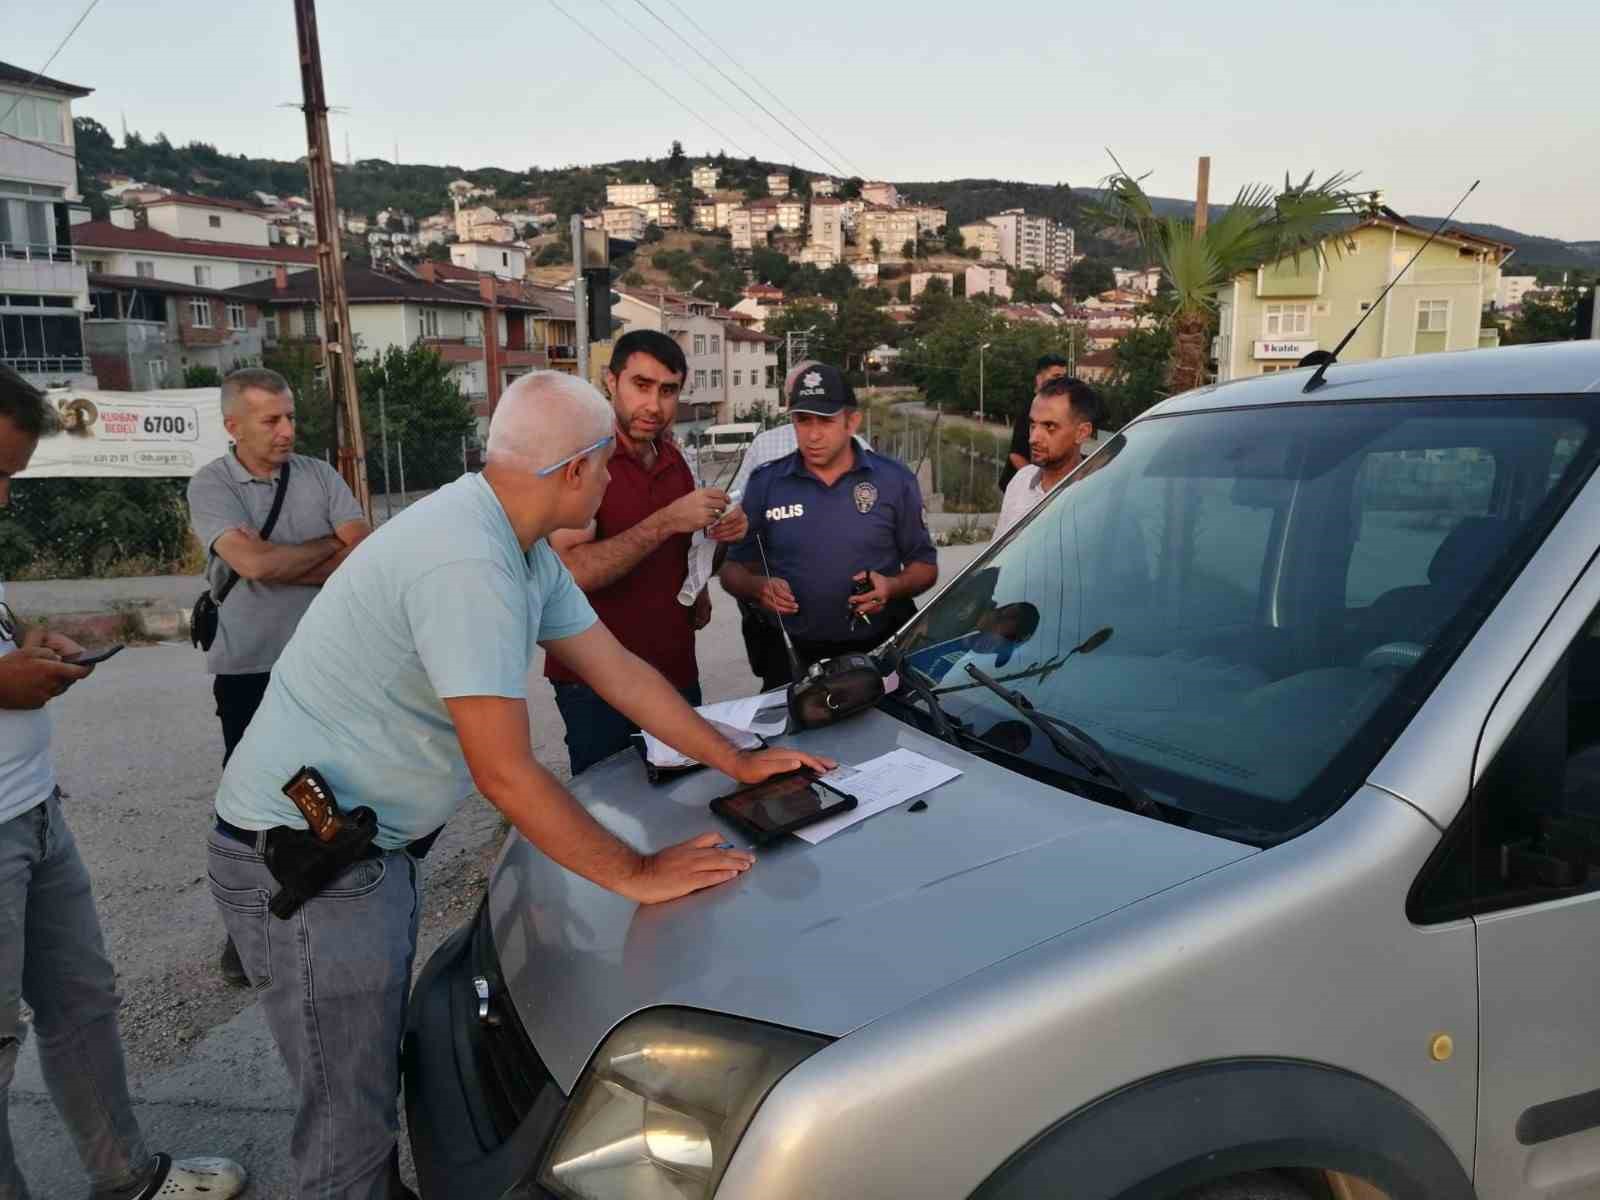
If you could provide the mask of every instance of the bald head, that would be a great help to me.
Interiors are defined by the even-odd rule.
[[[518,378],[502,394],[490,423],[486,456],[488,463],[529,471],[536,471],[559,462],[611,433],[614,421],[612,407],[598,390],[578,377],[555,371],[536,371]]]

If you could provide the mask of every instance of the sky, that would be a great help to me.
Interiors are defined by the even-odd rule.
[[[1346,169],[1402,212],[1442,216],[1475,178],[1483,183],[1458,217],[1571,240],[1600,239],[1600,97],[1593,85],[1600,7],[1591,0],[1456,0],[1441,6],[1353,1],[1336,6],[1254,5],[1228,0],[1071,5],[1055,0],[1013,0],[992,6],[936,0],[824,0],[778,8],[733,0],[544,0],[466,8],[408,0],[323,0],[318,14],[329,103],[349,110],[332,118],[336,153],[406,161],[520,169],[663,155],[676,137],[692,156],[724,149],[812,169],[904,181],[979,177],[1094,186],[1112,169],[1107,148],[1156,195],[1192,196],[1197,155],[1212,156],[1212,202],[1228,201],[1242,185]],[[111,128],[212,143],[224,152],[292,159],[305,152],[300,93],[293,11],[289,0],[100,0],[47,73],[96,91],[73,108]],[[60,0],[6,23],[5,61],[37,70],[88,2]],[[786,130],[734,87],[734,81],[790,127]]]

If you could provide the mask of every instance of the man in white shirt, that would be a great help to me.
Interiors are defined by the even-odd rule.
[[[1071,376],[1048,379],[1040,387],[1031,405],[1029,447],[1032,464],[1019,470],[1007,486],[993,538],[1000,539],[1082,463],[1085,445],[1093,440],[1101,412],[1100,398],[1091,386]]]

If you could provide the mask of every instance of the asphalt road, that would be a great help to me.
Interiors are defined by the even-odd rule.
[[[201,655],[185,644],[130,648],[54,704],[58,766],[69,818],[94,880],[99,911],[126,1000],[122,1022],[139,1118],[153,1148],[177,1153],[226,1153],[244,1163],[254,1180],[246,1195],[256,1200],[291,1196],[286,1150],[293,1111],[287,1080],[255,1003],[220,983],[214,965],[223,932],[206,884],[205,839],[221,757],[220,734]],[[477,797],[454,817],[425,864],[420,966],[437,944],[471,915],[505,828],[497,812]],[[11,1092],[11,1126],[22,1168],[39,1200],[81,1196],[87,1189],[75,1155],[43,1085],[30,1038]],[[716,588],[713,621],[697,642],[707,701],[751,694],[758,687],[745,662],[735,605]],[[536,661],[529,691],[534,748],[542,762],[566,777],[566,755],[552,693]],[[982,547],[950,547],[940,552],[947,579]]]

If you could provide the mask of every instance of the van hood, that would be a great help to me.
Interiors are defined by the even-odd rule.
[[[647,1007],[670,1005],[719,1012],[837,1038],[1010,955],[1256,852],[1253,848],[1117,810],[1000,768],[874,710],[841,724],[781,740],[853,765],[901,746],[961,769],[963,775],[925,795],[927,809],[912,813],[906,803],[873,816],[815,846],[790,837],[759,851],[756,864],[738,880],[669,903],[641,907],[562,869],[513,832],[490,879],[489,910],[501,971],[520,1020],[559,1086],[568,1093],[601,1040],[624,1018]],[[636,847],[651,852],[710,830],[728,830],[707,805],[735,785],[709,769],[659,787],[649,784],[638,756],[630,750],[592,768],[576,781],[572,792],[606,827]]]

